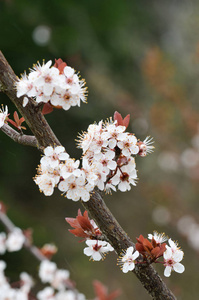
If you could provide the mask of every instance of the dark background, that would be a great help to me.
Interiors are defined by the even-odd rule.
[[[81,151],[75,148],[74,140],[79,132],[86,130],[89,124],[113,116],[115,109],[124,116],[131,113],[131,121],[129,130],[142,140],[148,135],[154,136],[156,149],[153,154],[145,158],[137,157],[136,161],[139,172],[139,181],[137,187],[126,193],[119,192],[105,196],[106,203],[125,230],[133,240],[142,233],[145,237],[154,230],[164,232],[179,243],[185,253],[184,263],[186,270],[183,274],[172,273],[171,278],[163,278],[179,299],[198,299],[199,209],[198,201],[199,181],[199,100],[199,5],[197,1],[92,1],[82,1],[0,0],[0,48],[18,76],[38,61],[61,58],[81,73],[82,77],[86,79],[89,93],[88,104],[81,104],[80,108],[74,107],[67,111],[56,110],[46,118],[57,136],[71,156],[77,159],[81,156]],[[57,190],[50,198],[40,194],[33,180],[40,157],[38,150],[16,144],[0,131],[0,200],[5,202],[9,209],[7,213],[15,224],[23,229],[33,228],[34,243],[38,246],[54,241],[60,251],[53,257],[59,268],[67,268],[71,273],[71,277],[77,284],[77,288],[90,299],[94,297],[92,285],[93,279],[98,279],[112,290],[119,287],[123,292],[119,299],[150,299],[137,280],[131,273],[123,274],[116,264],[116,254],[109,254],[104,262],[91,262],[83,253],[84,244],[78,243],[78,239],[68,233],[69,225],[65,222],[64,217],[75,217],[81,204],[63,198]],[[13,280],[17,280],[20,272],[25,271],[37,277],[38,262],[24,250],[17,253],[9,253],[1,257],[9,263],[5,273]],[[11,115],[16,110],[6,95],[0,94],[1,103],[7,104]],[[162,276],[164,268],[157,264],[157,269]]]

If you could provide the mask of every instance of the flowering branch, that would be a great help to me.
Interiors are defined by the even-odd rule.
[[[40,109],[38,111],[38,106],[30,97],[27,106],[23,107],[23,97],[17,98],[15,84],[18,79],[11,67],[8,63],[1,51],[0,52],[0,83],[3,92],[7,95],[17,108],[22,116],[25,118],[27,124],[38,142],[38,149],[42,149],[49,145],[60,145],[59,141],[48,124],[46,120],[43,116]]]
[[[2,131],[13,140],[18,143],[24,145],[29,146],[38,147],[38,143],[35,137],[36,136],[25,135],[18,132],[12,128],[7,124],[4,124],[1,128]]]
[[[31,244],[29,239],[26,236],[25,238],[24,247],[27,249],[40,261],[46,260],[46,258],[37,247]],[[0,211],[0,220],[9,232],[13,232],[16,227],[4,212]]]
[[[31,98],[29,100],[25,108],[23,106],[23,97],[17,98],[16,94],[15,85],[17,78],[13,71],[0,51],[0,83],[2,83],[4,91],[16,106],[30,128],[38,142],[38,148],[42,149],[52,145],[59,146],[60,143],[54,134],[40,111],[35,109],[37,106]],[[99,191],[96,187],[88,202],[84,202],[83,205],[90,214],[102,232],[119,256],[123,250],[135,245],[124,231],[105,204]],[[173,300],[176,299],[175,297],[162,280],[158,274],[151,265],[149,265],[142,263],[144,264],[136,264],[135,268],[133,271],[137,277],[153,299],[163,300],[164,299],[169,299]],[[139,260],[142,261],[142,257],[140,256]]]

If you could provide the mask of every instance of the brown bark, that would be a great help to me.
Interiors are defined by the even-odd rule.
[[[38,111],[34,101],[30,99],[28,105],[23,109],[22,102],[22,96],[19,100],[16,96],[15,86],[16,76],[1,52],[0,53],[0,84],[1,88],[8,96],[11,99],[25,119],[27,123],[38,142],[39,148],[46,147],[53,144],[60,145],[60,143],[54,134],[40,111]],[[118,255],[120,255],[121,251],[133,245],[133,243],[114,217],[103,200],[100,192],[96,189],[88,202],[84,202],[83,206],[87,209],[91,216],[96,222],[102,232],[107,238],[107,239],[114,248]],[[141,264],[137,264],[135,269],[133,272],[153,299],[162,300],[166,299],[171,300],[177,299],[168,288],[151,265]]]
[[[7,124],[6,125],[5,123],[1,129],[4,133],[16,142],[23,145],[29,146],[38,147],[38,143],[36,138],[34,137],[36,136],[25,135],[18,132],[12,128]]]

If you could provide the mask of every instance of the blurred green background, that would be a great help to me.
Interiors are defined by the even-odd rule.
[[[178,241],[185,253],[184,262],[186,270],[183,274],[172,273],[171,277],[164,280],[179,299],[198,299],[199,239],[199,207],[198,202],[199,178],[199,3],[195,1],[122,1],[116,0],[74,1],[70,0],[60,1],[0,0],[0,48],[18,76],[38,61],[61,58],[81,73],[82,77],[86,79],[89,93],[88,104],[81,104],[80,108],[74,107],[67,111],[56,110],[46,118],[56,134],[71,156],[78,159],[81,155],[80,150],[76,149],[74,140],[79,132],[86,130],[89,124],[113,116],[115,109],[124,116],[131,113],[131,121],[129,130],[142,140],[148,135],[154,136],[156,149],[154,153],[145,158],[137,157],[136,161],[139,172],[139,183],[128,193],[117,192],[110,196],[105,196],[106,203],[125,230],[133,240],[142,233],[145,237],[154,230],[165,233],[173,239]],[[83,253],[84,243],[80,243],[68,232],[69,226],[65,221],[64,217],[75,217],[81,204],[62,198],[57,190],[51,198],[40,194],[33,180],[40,157],[38,150],[16,144],[0,131],[0,200],[5,202],[9,209],[7,213],[15,224],[23,229],[33,228],[34,243],[38,246],[54,241],[59,250],[53,258],[60,268],[67,268],[71,273],[71,277],[77,284],[77,288],[89,299],[94,297],[92,285],[93,279],[98,279],[112,290],[119,287],[122,291],[120,298],[124,300],[135,299],[145,300],[150,298],[133,274],[123,274],[116,264],[116,254],[109,254],[104,262],[91,262]],[[17,253],[9,253],[1,257],[9,263],[5,273],[13,280],[17,280],[20,272],[25,271],[36,277],[38,262],[24,250]],[[15,109],[11,102],[5,95],[0,94],[0,103],[7,104],[12,115]],[[163,277],[163,267],[158,265],[156,268]]]

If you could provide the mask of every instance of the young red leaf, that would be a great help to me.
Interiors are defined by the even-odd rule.
[[[49,103],[45,103],[43,106],[42,110],[42,114],[45,115],[51,113],[53,110],[53,108],[51,104]]]
[[[112,300],[117,298],[121,293],[121,291],[119,290],[117,290],[109,294],[108,295],[108,290],[106,286],[105,286],[100,282],[96,280],[92,282],[94,283],[93,284],[95,292],[96,295],[98,300]]]
[[[127,128],[129,124],[130,118],[130,114],[129,114],[123,119],[121,114],[116,111],[114,114],[114,121],[117,121],[117,126],[122,125],[120,126],[125,126]]]
[[[114,117],[114,121],[117,121],[117,126],[122,125],[123,125],[123,119],[121,115],[121,114],[116,111],[115,110]]]
[[[26,130],[26,127],[20,125],[26,120],[22,117],[21,116],[20,120],[17,112],[16,110],[13,115],[14,116],[14,120],[16,121],[14,121],[8,118],[7,122],[8,121],[9,122],[15,127],[19,130],[24,129]]]
[[[60,57],[59,59],[55,59],[55,62],[54,67],[58,68],[60,73],[60,75],[61,73],[62,75],[64,68],[68,65],[64,62],[63,61]]]
[[[17,111],[15,111],[13,115],[14,117],[14,119],[17,125],[19,124],[19,117]]]
[[[82,216],[82,214],[80,210],[78,210],[78,216],[75,218],[65,218],[65,220],[75,229],[69,229],[69,231],[73,234],[78,237],[89,238],[91,239],[96,237],[97,236],[101,235],[101,233],[99,229],[94,227],[93,225],[93,221],[89,219],[87,210],[86,210]]]
[[[123,123],[123,125],[127,128],[129,124],[130,120],[130,114],[129,114],[124,118]]]
[[[12,124],[12,125],[18,129],[18,126],[15,121],[12,120],[8,118],[7,121]]]

